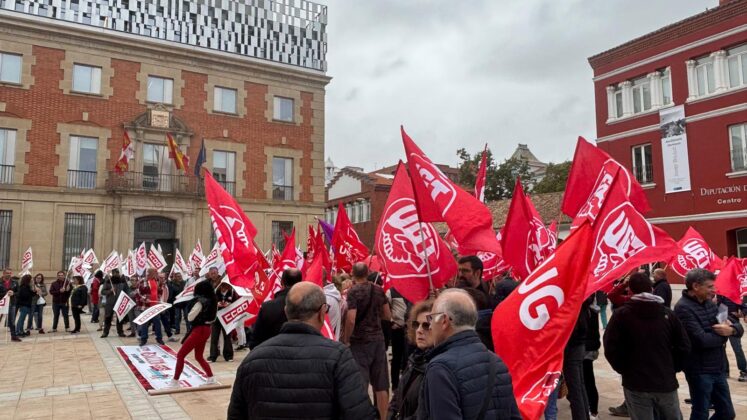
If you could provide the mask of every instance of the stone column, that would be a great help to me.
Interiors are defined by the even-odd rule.
[[[607,86],[606,89],[607,97],[608,117],[607,121],[610,121],[616,118],[615,94],[615,90],[616,90],[614,86]]]
[[[625,81],[619,84],[622,90],[623,100],[623,117],[629,116],[633,114],[634,107],[633,103],[632,82],[630,81]]]
[[[651,107],[653,109],[659,109],[662,105],[662,98],[661,79],[661,75],[658,71],[647,74],[647,77],[650,83]]]
[[[713,61],[713,65],[715,85],[715,92],[717,93],[722,92],[728,89],[727,67],[726,62],[726,51],[720,50],[711,54]]]
[[[696,68],[696,62],[693,60],[687,60],[685,64],[686,64],[688,84],[688,95],[687,102],[694,100],[698,97],[697,80],[695,66]]]

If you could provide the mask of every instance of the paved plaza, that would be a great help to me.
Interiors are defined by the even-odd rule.
[[[225,418],[231,390],[227,389],[173,394],[153,397],[147,395],[130,371],[116,353],[116,346],[137,344],[136,338],[121,338],[113,336],[101,340],[96,324],[89,323],[90,316],[84,314],[81,334],[75,336],[62,332],[40,335],[34,332],[21,343],[10,343],[8,335],[0,337],[0,419],[129,419],[173,419],[196,418],[203,420]],[[605,414],[607,407],[618,404],[623,400],[619,377],[601,357],[595,364],[596,379],[600,395],[601,418],[611,418]],[[747,383],[736,382],[736,366],[732,350],[728,348],[732,374],[729,383],[738,418],[747,418]],[[218,380],[225,384],[232,384],[238,366],[247,351],[235,353],[235,360],[231,362],[220,361],[211,365]],[[560,400],[560,419],[571,419],[567,400]],[[684,376],[680,373],[680,394],[683,401],[688,395]],[[45,324],[51,326],[51,309],[46,307]],[[685,418],[689,417],[689,406],[683,403],[682,407]],[[178,350],[180,343],[166,343],[173,348]]]

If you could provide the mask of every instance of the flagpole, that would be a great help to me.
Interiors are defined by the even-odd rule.
[[[418,221],[422,250],[424,260],[425,259],[428,277],[429,285],[429,296],[435,296],[435,289],[433,283],[431,270],[428,256],[426,252],[426,248],[424,243],[424,239],[422,223],[418,217]]]

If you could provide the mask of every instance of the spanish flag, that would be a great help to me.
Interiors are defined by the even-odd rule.
[[[186,172],[189,165],[189,157],[182,152],[171,134],[172,133],[167,133],[167,138],[169,150],[169,155],[174,161],[175,165],[177,169],[182,170]]]

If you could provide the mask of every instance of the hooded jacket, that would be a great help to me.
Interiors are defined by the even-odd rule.
[[[679,388],[675,373],[681,370],[691,347],[687,333],[677,317],[670,309],[662,305],[661,299],[639,300],[635,294],[632,299],[614,312],[604,333],[604,342],[605,356],[614,370],[622,375],[623,387],[632,391],[667,393]]]

